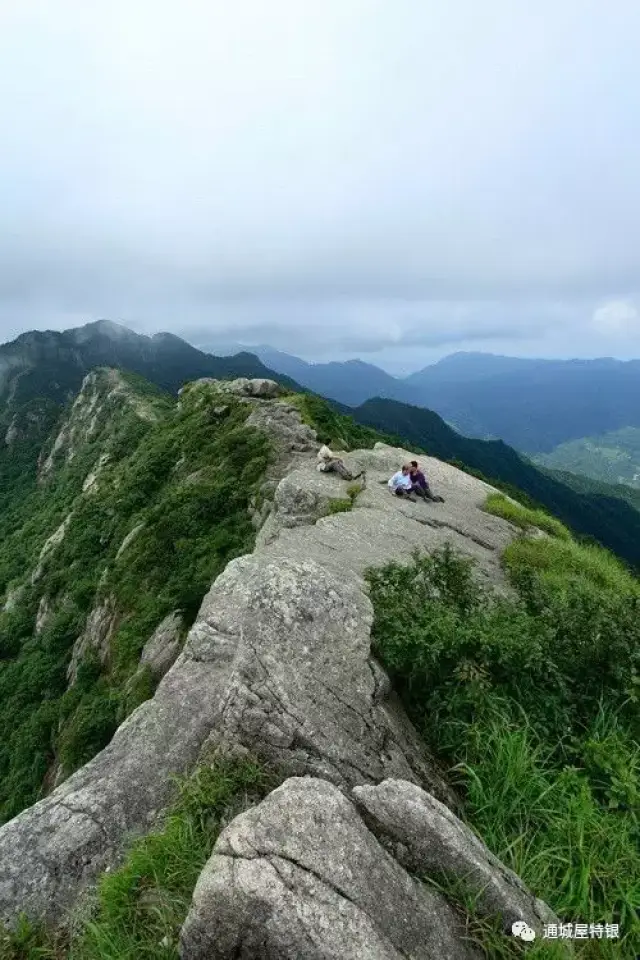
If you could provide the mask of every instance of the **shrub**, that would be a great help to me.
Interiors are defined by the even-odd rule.
[[[135,843],[121,867],[103,877],[99,885],[94,916],[71,947],[70,956],[73,960],[149,960],[178,958],[177,941],[197,879],[209,856],[223,824],[239,811],[264,796],[275,782],[254,760],[218,761],[211,767],[202,767],[180,786],[179,796],[166,818],[162,830],[145,837]]]
[[[348,497],[346,498],[333,498],[329,500],[327,507],[327,514],[330,515],[351,511],[353,507],[353,500]]]
[[[449,766],[464,795],[466,818],[491,849],[565,919],[619,923],[626,939],[601,946],[603,953],[592,954],[593,944],[586,944],[581,956],[635,956],[640,947],[636,912],[640,893],[640,752],[637,719],[640,630],[638,583],[604,551],[553,538],[519,541],[507,549],[507,566],[520,597],[501,599],[485,595],[474,580],[472,563],[447,549],[428,557],[415,557],[412,566],[393,565],[368,573],[375,616],[373,628],[374,650],[384,664],[409,713],[436,755]],[[489,956],[520,956],[514,943],[496,948]],[[540,944],[530,951],[532,956],[556,957],[552,945]]]

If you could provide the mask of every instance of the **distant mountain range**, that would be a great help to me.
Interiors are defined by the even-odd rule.
[[[62,414],[65,404],[76,394],[86,373],[96,367],[110,366],[141,375],[154,384],[175,394],[184,382],[202,377],[228,378],[242,376],[275,378],[295,391],[300,389],[294,378],[308,366],[289,364],[287,374],[275,372],[264,360],[283,366],[275,351],[262,351],[263,360],[247,352],[221,358],[206,354],[173,335],[142,336],[115,324],[103,321],[65,332],[30,332],[0,347],[0,486],[34,481],[38,450]],[[539,469],[503,442],[467,438],[454,431],[436,412],[379,396],[354,407],[336,402],[333,410],[350,414],[356,422],[397,438],[406,446],[418,448],[444,460],[455,461],[495,482],[518,489],[559,517],[577,532],[593,537],[635,566],[640,568],[640,516],[635,501],[601,485],[566,483],[552,473]],[[472,393],[471,373],[477,389],[494,378],[487,371],[493,359],[482,358],[482,364],[466,356],[448,359],[453,368],[469,367],[467,382]],[[327,367],[347,389],[352,370],[355,382],[369,370],[369,365],[356,362],[312,366],[314,376]],[[308,390],[312,381],[314,392],[323,392],[317,381],[306,378]],[[440,377],[448,365],[445,361],[435,366]],[[382,378],[395,379],[379,370]],[[408,389],[408,382],[396,381]]]
[[[533,460],[540,465],[559,470],[568,470],[608,484],[625,484],[640,492],[640,427],[628,426],[612,432],[565,442],[559,445],[549,453],[536,455]]]
[[[589,360],[541,360],[506,357],[480,353],[455,353],[405,378],[394,377],[377,367],[359,360],[312,364],[266,346],[252,348],[266,365],[280,373],[286,374],[313,391],[350,406],[357,406],[369,399],[380,397],[431,409],[465,435],[485,439],[498,438],[529,454],[548,453],[567,441],[596,436],[627,427],[640,427],[640,360],[622,361],[608,358]]]
[[[253,354],[242,352],[232,357],[217,357],[204,353],[178,337],[168,333],[161,333],[150,337],[138,334],[119,324],[106,320],[102,320],[65,331],[32,331],[23,334],[13,341],[0,346],[0,402],[7,401],[17,404],[38,397],[57,402],[64,402],[77,392],[86,373],[97,366],[109,366],[128,370],[144,377],[163,389],[174,394],[185,381],[204,377],[223,378],[231,376],[273,378],[277,374],[268,368]],[[278,374],[278,379],[298,389],[288,378]]]

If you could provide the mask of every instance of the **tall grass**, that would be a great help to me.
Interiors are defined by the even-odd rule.
[[[223,826],[241,810],[265,795],[275,784],[260,766],[250,760],[217,762],[211,767],[202,767],[181,785],[179,798],[168,814],[161,830],[139,839],[130,850],[122,866],[101,878],[88,918],[76,920],[72,937],[65,942],[53,942],[23,920],[14,934],[0,933],[0,957],[4,960],[124,960],[177,960],[179,933],[189,907],[194,887]]]
[[[637,681],[640,651],[637,581],[604,551],[553,538],[517,541],[504,558],[521,598],[508,600],[486,597],[475,583],[471,564],[448,550],[428,557],[416,557],[411,567],[390,566],[369,574],[374,613],[374,646],[414,722],[437,755],[447,763],[462,792],[466,819],[492,850],[567,922],[619,923],[622,940],[576,942],[579,957],[633,958],[640,954],[640,750],[638,743]],[[519,957],[523,949],[490,924],[473,920],[469,929],[480,936],[488,957]],[[527,956],[547,959],[567,955],[562,945],[542,941],[526,948]]]
[[[524,530],[539,529],[544,531],[553,536],[563,540],[569,540],[571,535],[567,527],[558,520],[541,509],[525,506],[506,497],[500,493],[493,493],[488,496],[484,506],[485,511],[508,521]]]

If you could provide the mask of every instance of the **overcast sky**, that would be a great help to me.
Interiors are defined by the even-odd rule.
[[[202,346],[222,339],[267,343],[312,359],[360,355],[393,370],[412,369],[454,350],[469,349],[542,356],[640,356],[640,3],[636,0],[274,0],[0,0],[0,340],[31,328],[64,328],[106,316],[146,333],[169,329]]]

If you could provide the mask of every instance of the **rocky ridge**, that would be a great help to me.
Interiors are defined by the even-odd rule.
[[[366,568],[409,558],[414,549],[431,551],[447,543],[475,559],[477,574],[490,589],[507,590],[498,558],[516,532],[510,524],[481,510],[490,486],[438,460],[422,458],[434,486],[445,498],[445,504],[398,502],[382,483],[411,453],[382,445],[348,454],[349,464],[366,471],[366,481],[348,512],[331,513],[332,501],[344,499],[346,482],[315,470],[316,437],[275,383],[244,381],[220,386],[220,404],[230,390],[254,406],[247,423],[267,432],[278,451],[254,513],[260,529],[255,553],[233,560],[211,586],[179,657],[161,681],[154,697],[140,706],[118,730],[108,747],[49,795],[0,829],[0,917],[12,924],[20,912],[58,924],[100,872],[115,863],[132,835],[149,830],[173,794],[172,775],[186,772],[213,752],[252,753],[280,771],[284,785],[224,830],[197,887],[182,938],[183,957],[475,957],[443,896],[425,892],[405,869],[432,868],[434,862],[486,892],[485,901],[508,924],[516,915],[537,926],[548,913],[455,817],[456,800],[393,695],[387,677],[370,653],[372,610],[363,576]],[[318,831],[319,810],[333,810],[332,829]],[[405,821],[415,826],[417,840],[399,832]],[[384,792],[384,816],[374,798]],[[390,890],[389,910],[379,910]]]

